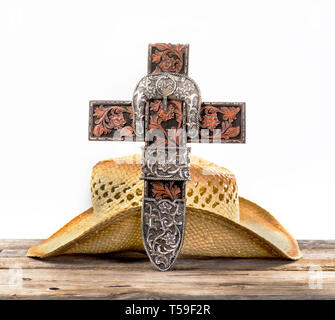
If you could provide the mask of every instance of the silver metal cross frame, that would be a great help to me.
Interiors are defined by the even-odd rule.
[[[137,85],[134,92],[132,101],[90,101],[89,139],[101,141],[109,140],[116,141],[140,141],[145,142],[141,164],[144,183],[144,194],[142,206],[142,240],[148,256],[155,267],[161,271],[169,270],[174,263],[182,247],[185,232],[186,188],[186,181],[190,180],[189,165],[189,149],[186,143],[245,143],[245,103],[220,102],[201,102],[200,90],[195,82],[188,76],[188,45],[158,43],[149,45],[148,66],[148,75],[142,78]]]

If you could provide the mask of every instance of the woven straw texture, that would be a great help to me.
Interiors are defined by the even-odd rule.
[[[297,259],[301,256],[297,243],[285,229],[266,211],[248,200],[238,197],[238,191],[235,177],[229,170],[199,158],[192,156],[190,170],[192,180],[187,182],[187,195],[186,226],[184,243],[181,253],[181,257],[275,257],[291,259]],[[144,252],[141,235],[140,219],[141,215],[141,205],[143,194],[143,180],[139,180],[141,173],[140,156],[134,155],[100,162],[93,168],[91,183],[91,195],[93,207],[75,218],[43,243],[30,249],[27,255],[42,258],[62,254],[84,253],[88,254],[109,253],[114,252],[130,256],[135,252]]]

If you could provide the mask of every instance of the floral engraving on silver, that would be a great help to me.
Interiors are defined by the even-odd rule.
[[[133,109],[134,115],[133,122],[133,126],[137,139],[144,139],[144,121],[145,107],[148,101],[152,99],[162,99],[166,101],[167,97],[178,100],[184,101],[186,105],[187,125],[187,135],[191,138],[197,137],[199,128],[199,120],[201,101],[200,91],[196,83],[190,78],[184,75],[173,73],[160,73],[156,74],[151,74],[142,78],[137,85],[133,97]]]
[[[152,199],[144,198],[143,202],[142,219],[142,226],[143,230],[142,234],[144,246],[151,261],[159,271],[165,271],[171,268],[177,257],[182,246],[183,240],[185,221],[185,202],[179,199],[172,201],[164,199],[159,201]]]
[[[144,148],[142,160],[142,179],[159,180],[190,180],[189,167],[190,162],[188,153],[190,148],[158,148],[149,146],[149,147]]]

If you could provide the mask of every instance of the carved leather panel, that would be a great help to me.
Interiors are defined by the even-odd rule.
[[[152,137],[151,141],[148,141],[148,145],[154,143],[162,147],[167,146],[171,147],[180,145],[180,141],[182,130],[183,116],[182,105],[182,101],[172,100],[168,100],[166,108],[165,109],[162,100],[151,100],[149,104],[148,121],[149,122],[147,130],[148,135]]]
[[[149,54],[148,69],[148,73],[155,73],[166,72],[188,74],[188,45],[174,44],[157,43],[149,45]]]
[[[135,136],[133,128],[133,109],[130,101],[90,101],[89,128],[89,140],[108,140],[119,141],[128,140],[132,141],[135,140]]]
[[[199,141],[189,139],[189,142],[212,143],[245,143],[245,103],[231,103],[227,102],[223,103],[216,102],[210,103],[205,102],[201,104],[199,124],[199,135],[198,137]]]

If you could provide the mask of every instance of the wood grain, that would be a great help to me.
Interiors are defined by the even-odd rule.
[[[320,240],[304,240],[298,241],[304,257],[296,262],[273,259],[179,259],[176,264],[174,270],[169,272],[159,272],[153,269],[147,258],[124,258],[113,255],[83,255],[61,256],[42,260],[27,258],[25,254],[28,248],[37,244],[41,240],[0,240],[0,299],[335,299],[335,240],[324,241]],[[310,286],[311,279],[319,277],[322,272],[322,288],[314,288]],[[10,280],[14,277],[16,282],[9,286]]]

